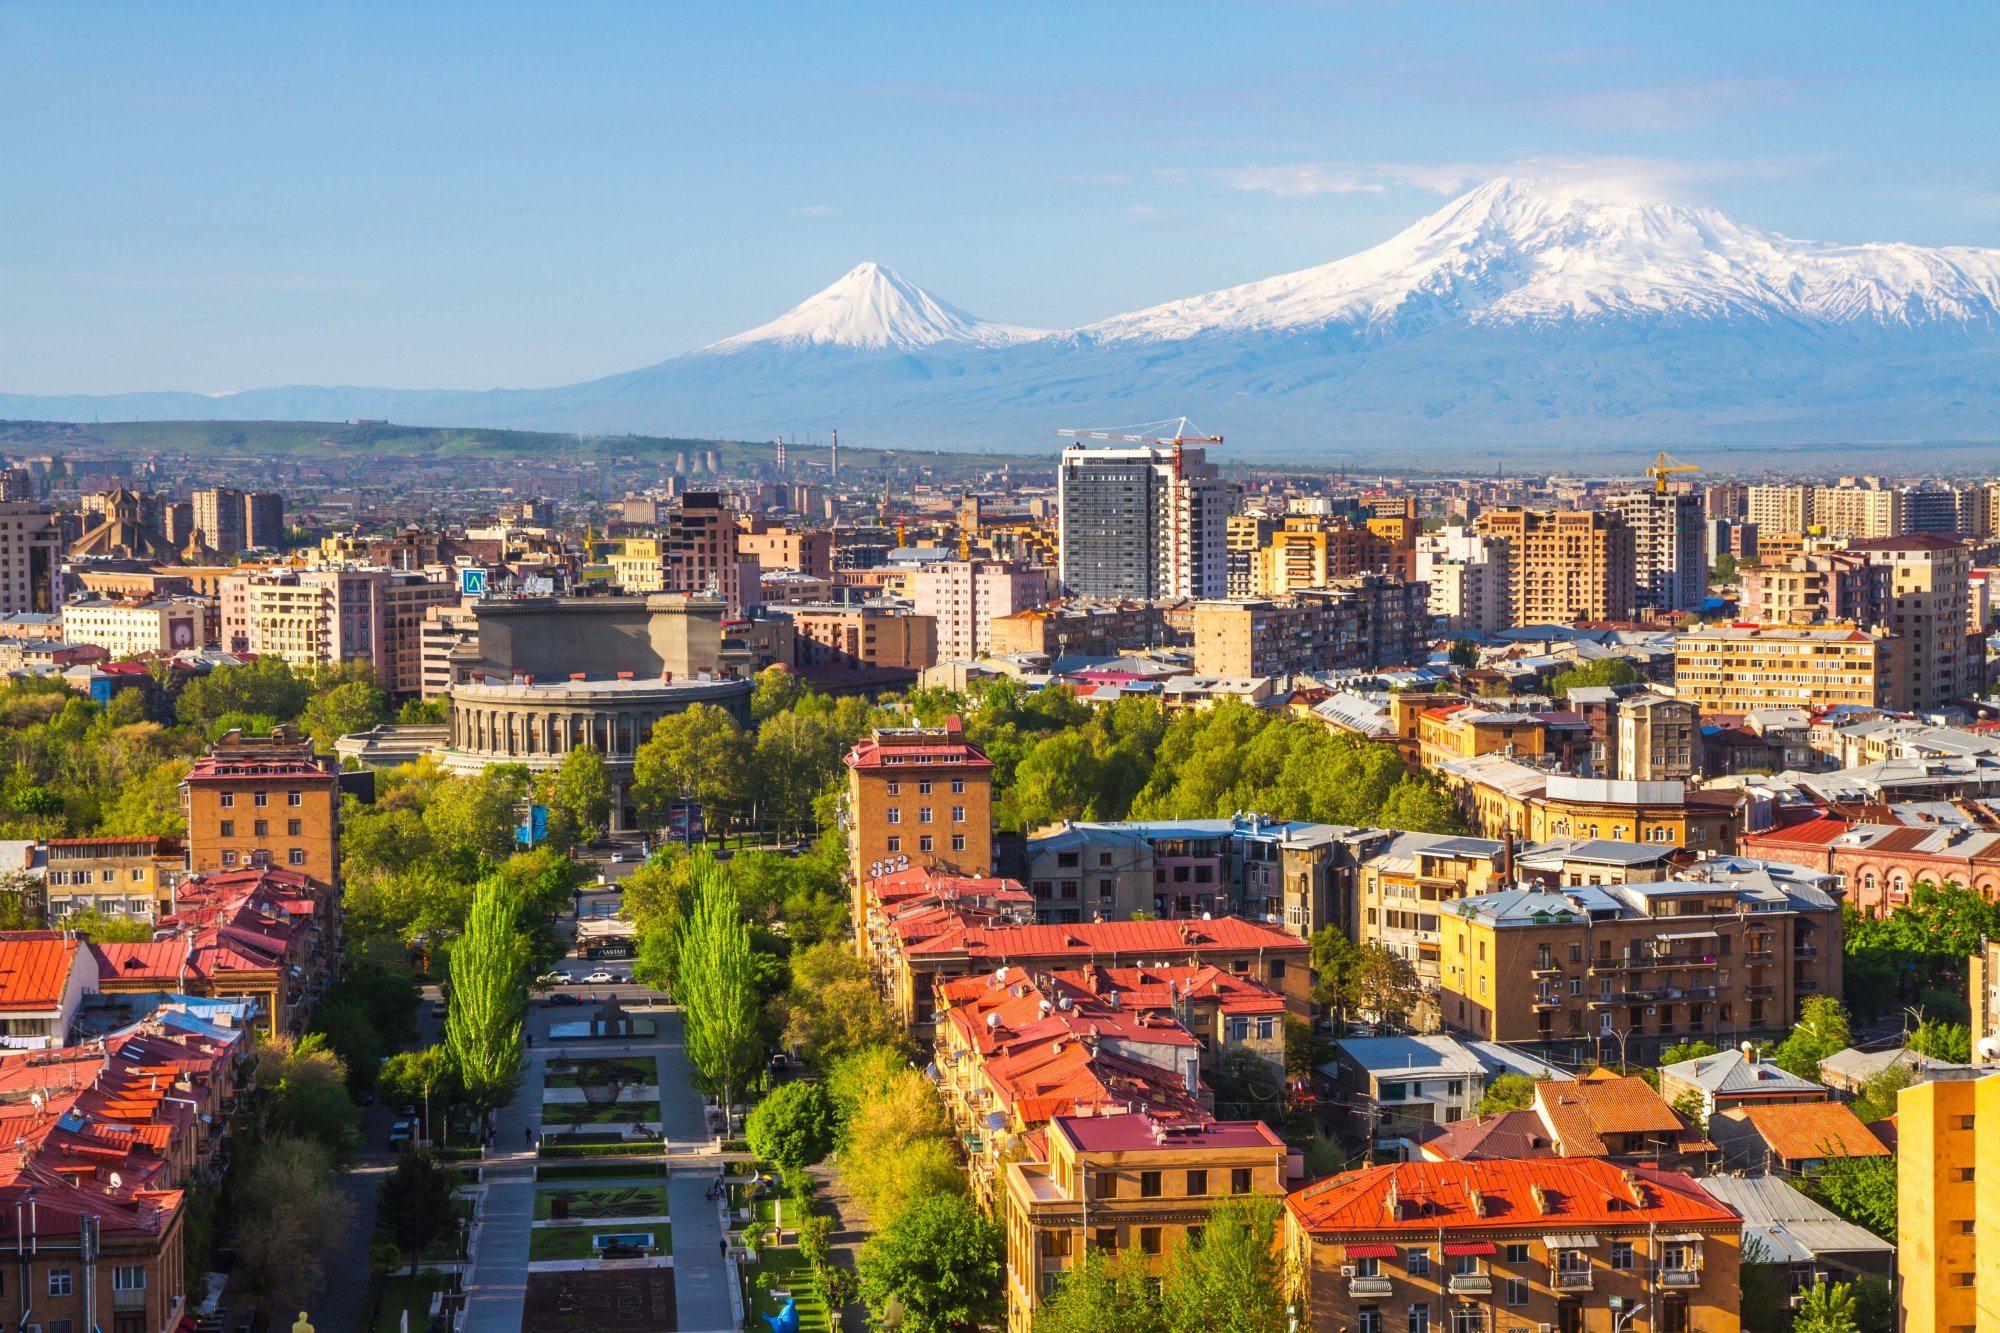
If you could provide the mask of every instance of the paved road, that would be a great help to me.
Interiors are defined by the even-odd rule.
[[[480,1247],[468,1285],[467,1329],[472,1333],[519,1333],[525,1305],[526,1267],[534,1201],[533,1158],[526,1150],[525,1129],[539,1120],[544,1061],[554,1048],[547,1035],[551,1023],[581,1019],[587,1009],[549,1006],[539,1001],[532,1006],[525,1027],[534,1040],[521,1093],[500,1114],[494,1152],[486,1167],[487,1199]],[[721,1227],[716,1205],[703,1195],[717,1168],[717,1158],[674,1164],[677,1174],[669,1180],[669,1208],[673,1220],[675,1287],[681,1333],[722,1333],[735,1328],[731,1293],[733,1276],[721,1253]],[[701,1096],[694,1088],[685,1054],[682,1019],[677,1011],[654,1012],[655,1036],[628,1042],[595,1041],[565,1045],[571,1055],[652,1056],[657,1063],[664,1134],[671,1144],[710,1143]],[[612,993],[633,1004],[655,997],[642,986],[594,987],[599,997]],[[607,968],[624,975],[630,964],[612,963]],[[575,972],[585,965],[572,958],[563,965]],[[592,988],[578,985],[570,989],[587,995]],[[586,913],[592,898],[609,895],[586,895]]]

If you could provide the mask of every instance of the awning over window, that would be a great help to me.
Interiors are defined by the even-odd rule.
[[[1599,1244],[1598,1236],[1591,1234],[1553,1234],[1545,1237],[1545,1244],[1551,1250],[1596,1248]]]
[[[1681,1243],[1700,1242],[1708,1238],[1703,1235],[1692,1233],[1678,1234],[1664,1235],[1657,1238],[1661,1241]]]
[[[1447,1242],[1442,1246],[1444,1256],[1491,1256],[1499,1253],[1496,1244],[1490,1241],[1472,1241],[1468,1242]]]
[[[1401,1253],[1395,1245],[1346,1245],[1346,1257],[1350,1259],[1365,1258],[1383,1259],[1388,1258],[1395,1258]]]
[[[1719,932],[1713,929],[1705,929],[1659,933],[1654,939],[1661,941],[1669,941],[1711,938],[1719,938]]]

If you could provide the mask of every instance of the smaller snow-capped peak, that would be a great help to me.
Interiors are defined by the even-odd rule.
[[[772,347],[787,349],[833,348],[873,351],[914,351],[944,344],[999,347],[1046,337],[1047,331],[1006,325],[982,319],[942,301],[892,269],[871,261],[859,264],[835,282],[771,322],[698,349],[702,353],[725,353]]]

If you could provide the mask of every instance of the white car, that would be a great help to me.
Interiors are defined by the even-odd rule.
[[[614,851],[610,859],[612,864],[621,864],[624,859],[623,853],[619,851]]]
[[[600,970],[583,977],[583,982],[587,984],[616,984],[623,979],[608,971]]]
[[[545,974],[537,979],[540,984],[553,986],[571,984],[575,981],[573,975],[569,971],[558,970]]]

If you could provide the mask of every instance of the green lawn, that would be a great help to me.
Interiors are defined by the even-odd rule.
[[[387,1278],[381,1285],[381,1306],[369,1324],[370,1333],[399,1333],[402,1313],[408,1310],[410,1329],[428,1328],[430,1296],[438,1287],[422,1276],[412,1278],[404,1274]]]
[[[829,1330],[831,1325],[828,1312],[813,1280],[810,1266],[796,1247],[767,1247],[760,1254],[757,1264],[746,1270],[753,1275],[751,1286],[754,1310],[759,1315],[776,1315],[782,1303],[756,1285],[754,1274],[768,1273],[774,1286],[790,1289],[795,1302],[802,1333]],[[753,1324],[746,1320],[748,1327],[756,1327],[763,1321]]]
[[[535,1227],[531,1233],[530,1261],[591,1259],[597,1257],[592,1245],[592,1236],[598,1234],[615,1234],[625,1229],[613,1220],[594,1225],[571,1227]],[[651,1233],[657,1253],[671,1253],[671,1227],[664,1223],[648,1223],[631,1228],[634,1232]]]
[[[587,1069],[605,1069],[616,1075],[620,1083],[627,1085],[654,1085],[658,1076],[655,1061],[618,1058],[583,1058],[572,1061],[575,1068],[568,1072],[550,1073],[545,1076],[545,1086],[551,1088],[574,1088],[582,1086],[579,1075]]]
[[[667,1191],[665,1185],[643,1185],[621,1186],[602,1185],[539,1190],[536,1195],[534,1216],[537,1221],[551,1219],[555,1198],[568,1198],[570,1219],[613,1219],[635,1217],[664,1217],[669,1211]]]
[[[542,1119],[545,1124],[564,1125],[640,1123],[658,1121],[660,1117],[660,1103],[656,1100],[622,1100],[607,1106],[598,1107],[583,1103],[562,1102],[558,1103],[544,1102],[542,1109]]]

